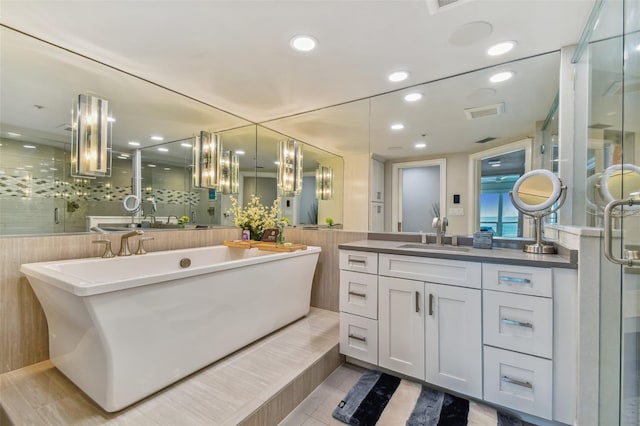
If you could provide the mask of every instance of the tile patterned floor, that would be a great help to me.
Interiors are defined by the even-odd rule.
[[[344,426],[344,423],[334,419],[331,414],[337,405],[351,388],[359,379],[365,369],[351,364],[344,364],[337,369],[280,423],[280,426],[319,426],[323,425],[338,426]]]

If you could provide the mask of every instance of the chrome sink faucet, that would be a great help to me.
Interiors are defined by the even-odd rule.
[[[122,235],[121,238],[121,244],[119,252],[118,251],[118,256],[128,256],[132,255],[132,253],[129,248],[128,242],[128,238],[136,236],[141,235],[144,233],[142,230],[135,230]]]
[[[167,222],[165,223],[169,224],[171,223],[170,220],[172,217],[176,218],[176,222],[179,222],[179,220],[177,216],[175,215],[169,215],[167,218]]]
[[[442,238],[446,232],[446,228],[448,224],[448,221],[446,217],[435,217],[432,222],[432,226],[436,231],[436,245],[443,245]]]

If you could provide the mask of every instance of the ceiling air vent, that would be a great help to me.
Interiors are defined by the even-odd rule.
[[[476,141],[475,143],[479,144],[483,144],[494,140],[497,139],[494,137],[486,137],[486,138]]]
[[[472,108],[468,108],[464,110],[466,116],[468,120],[470,120],[479,118],[499,115],[504,112],[504,103],[499,103],[497,104],[489,105],[478,107]]]
[[[448,10],[454,6],[465,3],[471,0],[425,0],[428,8],[431,15],[444,11]]]
[[[73,129],[71,124],[64,123],[56,127],[58,129],[71,132]]]

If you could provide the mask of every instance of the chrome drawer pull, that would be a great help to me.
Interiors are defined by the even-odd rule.
[[[418,313],[420,312],[420,306],[419,301],[420,297],[420,293],[416,291],[415,296],[415,312]]]
[[[366,294],[352,291],[349,291],[348,294],[351,295],[359,297],[366,298],[367,296]]]
[[[366,337],[362,337],[349,334],[348,338],[354,339],[360,341],[364,343],[366,343]]]
[[[529,328],[533,329],[533,324],[531,323],[526,322],[522,322],[505,318],[504,318],[500,320],[500,321],[505,324],[523,327]]]
[[[504,277],[499,277],[499,281],[502,282],[514,283],[523,284],[527,284],[531,283],[531,280],[526,278],[510,277],[506,276]]]
[[[533,385],[529,382],[520,381],[515,379],[513,379],[507,376],[501,376],[501,381],[530,389],[533,389]]]
[[[366,265],[366,259],[360,259],[349,257],[348,260],[349,263],[353,263],[357,264]]]

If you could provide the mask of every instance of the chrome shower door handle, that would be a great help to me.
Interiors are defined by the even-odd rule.
[[[613,237],[612,235],[613,221],[612,212],[616,207],[625,205],[628,206],[640,205],[640,199],[628,198],[630,199],[615,200],[607,204],[604,211],[604,254],[607,259],[613,263],[624,265],[630,267],[635,267],[640,266],[640,260],[628,258],[618,258],[613,255],[612,244]]]

